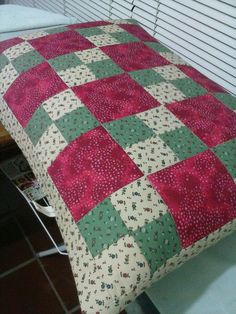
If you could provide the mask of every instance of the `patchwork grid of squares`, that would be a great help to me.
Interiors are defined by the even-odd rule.
[[[68,143],[74,140],[79,141],[100,129],[98,120],[105,125],[100,134],[101,138],[106,134],[111,135],[110,140],[122,146],[123,150],[118,149],[121,156],[129,156],[135,168],[131,182],[127,181],[120,186],[113,182],[116,191],[108,198],[102,201],[96,193],[96,202],[92,199],[88,200],[88,208],[79,208],[82,213],[78,215],[78,204],[69,204],[71,200],[78,198],[78,187],[81,193],[82,187],[73,183],[65,188],[70,190],[68,203],[75,220],[79,219],[78,226],[92,255],[97,256],[117,242],[124,236],[133,239],[147,261],[152,274],[169,258],[180,251],[179,230],[177,234],[162,191],[159,195],[144,175],[161,171],[167,171],[178,163],[208,149],[200,140],[211,146],[198,132],[196,137],[188,128],[194,132],[194,127],[190,127],[184,118],[176,113],[171,103],[181,102],[190,97],[190,105],[195,101],[194,97],[211,91],[216,92],[215,97],[231,109],[236,110],[235,98],[225,93],[209,80],[192,74],[186,62],[159,43],[132,21],[122,20],[114,23],[98,22],[86,23],[69,27],[89,41],[83,41],[82,46],[70,47],[69,51],[65,47],[64,37],[69,28],[63,27],[51,29],[31,35],[27,35],[20,37],[29,41],[48,61],[68,87],[78,86],[76,88],[63,90],[65,86],[57,93],[40,102],[42,106],[35,111],[25,129],[35,147],[38,156],[46,168],[50,167],[51,178],[56,179],[56,167],[61,168],[67,157],[61,157],[68,148]],[[122,91],[128,91],[127,86],[131,89],[134,83],[149,94],[149,106],[138,110],[128,110],[124,104],[116,109],[123,111],[122,115],[114,114],[111,118],[105,111],[106,103],[101,112],[92,108],[88,101],[89,94],[98,87],[96,80],[100,85],[105,77],[119,76],[124,70],[129,74],[122,74],[125,79],[121,86]],[[18,75],[14,68],[19,72],[25,71],[42,62],[43,58],[34,50],[30,44],[19,39],[3,51],[2,66],[0,73],[4,79],[4,84],[1,88],[4,94]],[[214,145],[219,144],[213,150],[232,176],[236,178],[235,151],[235,133],[231,129],[231,138],[227,133],[223,140],[231,140],[221,145],[220,134]],[[89,86],[89,82],[95,83],[87,91],[88,95],[82,95],[82,90]],[[92,183],[84,181],[86,176],[91,175],[92,171],[81,177],[83,183],[88,186]],[[107,91],[114,94],[119,87],[114,83],[114,89]],[[227,122],[235,119],[227,119],[227,111],[221,108]],[[63,39],[59,49],[55,49],[59,38]],[[52,35],[52,46],[49,42],[49,38],[43,38],[48,34]],[[5,79],[6,73],[11,75],[8,84]],[[99,97],[104,97],[104,86],[100,92]],[[57,177],[57,188],[61,183],[61,177]],[[122,99],[133,97],[128,92]],[[42,43],[49,45],[48,51],[44,49]],[[80,195],[88,195],[90,191],[84,191]],[[13,66],[8,64],[7,60],[12,61]],[[54,141],[47,140],[53,136]],[[145,42],[140,44],[139,39]],[[44,161],[46,153],[47,162]],[[108,196],[111,192],[103,194]]]

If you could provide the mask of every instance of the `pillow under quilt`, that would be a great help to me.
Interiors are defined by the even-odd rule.
[[[134,20],[119,20],[86,23],[51,29],[0,42],[0,110],[2,122],[22,150],[52,205],[56,209],[57,221],[67,247],[83,313],[118,313],[131,301],[153,282],[236,229],[236,100],[219,86],[201,74],[147,33]]]

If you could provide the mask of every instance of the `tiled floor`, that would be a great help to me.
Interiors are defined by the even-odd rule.
[[[0,271],[1,275],[0,294],[0,313],[3,314],[38,314],[81,313],[78,301],[73,277],[67,257],[57,254],[39,259],[35,253],[49,248],[53,246],[31,211],[27,206],[22,206],[15,211],[3,215],[0,221]],[[58,243],[63,242],[54,219],[44,218],[44,222],[48,225]]]

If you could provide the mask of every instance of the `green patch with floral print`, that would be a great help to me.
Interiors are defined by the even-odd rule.
[[[87,37],[98,35],[105,34],[105,32],[101,29],[97,27],[92,27],[88,28],[79,28],[75,30],[82,35],[82,36]]]
[[[115,39],[121,43],[135,42],[140,40],[127,32],[116,32],[111,34]]]
[[[104,126],[114,139],[124,148],[126,147],[145,140],[155,135],[155,134],[152,129],[151,129],[140,119],[134,115],[133,116],[129,116],[119,120],[115,120],[111,122],[104,124]]]
[[[197,138],[187,127],[183,126],[174,130],[171,130],[161,134],[159,136],[165,143],[167,145],[171,148],[173,152],[177,155],[180,160],[183,160],[187,158],[195,155],[207,149],[207,147]]]
[[[171,82],[174,86],[188,97],[193,97],[205,94],[207,91],[198,84],[191,79],[189,78],[184,78],[180,79],[172,80]]]
[[[35,112],[27,125],[25,129],[25,131],[34,145],[36,145],[40,138],[47,129],[52,123],[52,121],[46,112],[42,107],[39,107]]]
[[[68,54],[62,55],[52,59],[48,60],[48,61],[53,68],[58,72],[69,69],[69,68],[73,68],[77,66],[82,64],[81,60],[74,54],[76,53],[70,53]]]
[[[33,50],[28,52],[27,52],[20,56],[16,58],[12,61],[12,63],[14,67],[17,71],[19,73],[26,71],[31,68],[45,61],[44,60],[44,59],[37,51]]]
[[[236,139],[235,139],[228,141],[213,148],[213,152],[218,156],[229,172],[232,176],[234,178],[236,178]]]
[[[99,124],[95,118],[90,114],[89,110],[85,107],[80,107],[62,116],[62,117],[55,121],[56,126],[57,126],[61,133],[68,143],[74,140],[75,138],[92,129],[99,125]]]
[[[223,103],[229,108],[233,110],[236,110],[236,97],[233,96],[229,94],[223,93],[215,93],[214,96]]]
[[[176,231],[175,225],[171,215],[168,213],[142,227],[138,228],[132,235],[137,243],[141,251],[145,257],[149,265],[152,276],[155,271],[169,259],[179,252],[180,252],[181,248],[180,240]]]
[[[64,27],[55,27],[57,28],[52,28],[44,30],[46,32],[49,34],[52,34],[64,32],[69,30],[68,28]]]
[[[162,52],[170,52],[170,50],[166,47],[159,43],[153,42],[145,42],[145,44],[154,50],[159,53]]]
[[[87,214],[77,223],[78,227],[86,242],[92,255],[96,256],[110,245],[118,241],[124,235],[128,234],[128,230],[121,218],[109,199],[106,199],[94,208]]]
[[[8,58],[3,54],[0,54],[0,72],[9,62]]]
[[[108,60],[103,60],[95,62],[90,63],[85,65],[93,72],[97,79],[103,78],[111,76],[122,73],[124,71],[116,65],[112,60],[106,59]]]
[[[157,84],[161,82],[165,81],[163,77],[152,69],[146,69],[144,70],[139,70],[131,72],[129,72],[129,75],[138,83],[144,87],[151,85]]]

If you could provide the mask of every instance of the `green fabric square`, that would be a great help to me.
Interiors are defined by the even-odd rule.
[[[198,84],[191,79],[189,78],[183,78],[181,79],[172,80],[171,82],[176,88],[182,92],[188,97],[192,97],[202,95],[208,92]]]
[[[75,30],[82,35],[82,36],[87,37],[98,35],[105,34],[105,32],[101,29],[97,27],[92,27],[88,28],[79,28]]]
[[[166,145],[170,147],[175,154],[177,155],[180,160],[183,160],[187,158],[195,155],[207,149],[207,147],[201,142],[199,138],[194,135],[187,127],[183,126],[174,130],[168,131],[159,135],[160,138],[164,141]]]
[[[116,33],[112,33],[111,36],[115,38],[115,39],[121,43],[135,42],[140,40],[129,33],[127,32],[114,32]]]
[[[215,93],[214,95],[217,99],[223,103],[228,107],[233,110],[236,110],[236,97],[233,96],[229,94],[225,93]]]
[[[228,141],[213,148],[213,152],[220,158],[222,162],[225,166],[234,179],[236,179],[236,139],[235,139]]]
[[[73,68],[77,66],[82,64],[81,60],[74,54],[76,53],[70,53],[68,54],[62,55],[52,59],[48,60],[48,61],[53,68],[58,72],[69,69],[69,68]]]
[[[145,44],[154,50],[159,53],[162,52],[170,52],[170,50],[166,47],[159,43],[153,42],[145,42]]]
[[[78,227],[86,242],[92,255],[95,256],[100,253],[110,245],[118,241],[124,235],[128,234],[128,230],[125,225],[120,216],[116,210],[111,203],[110,199],[106,199],[94,208],[77,223]]]
[[[27,125],[25,129],[26,132],[29,137],[34,145],[36,145],[40,138],[47,129],[52,123],[52,121],[46,112],[42,107],[39,107],[33,115],[31,119]]]
[[[66,114],[57,120],[56,119],[55,124],[58,128],[68,143],[72,141],[77,137],[82,134],[94,128],[99,125],[99,124],[95,118],[90,114],[89,110],[85,107],[81,107]]]
[[[52,34],[64,32],[69,30],[68,28],[64,27],[55,27],[57,28],[52,28],[44,30],[46,32],[49,34]]]
[[[9,62],[8,58],[3,54],[0,54],[0,72]]]
[[[118,74],[123,73],[123,70],[116,65],[112,60],[109,59],[98,61],[97,62],[93,62],[85,65],[93,72],[97,79],[98,79],[111,76]]]
[[[169,213],[167,213],[157,219],[134,231],[132,235],[140,248],[141,252],[145,257],[150,267],[151,275],[153,275],[156,270],[165,263],[165,261],[180,252],[181,248],[180,240],[176,231],[175,225],[171,216]]]
[[[44,59],[37,51],[33,50],[28,52],[27,52],[13,60],[12,63],[15,68],[19,74],[20,73],[26,71],[31,68],[45,61],[44,60]]]
[[[119,120],[115,120],[111,122],[104,124],[104,126],[114,139],[124,148],[126,147],[145,140],[152,137],[155,134],[152,129],[151,129],[141,120],[137,117],[133,115],[134,116],[129,116]]]
[[[151,85],[157,84],[161,82],[165,81],[163,77],[152,69],[146,69],[144,70],[139,70],[131,72],[129,72],[129,75],[138,83],[144,87]]]

